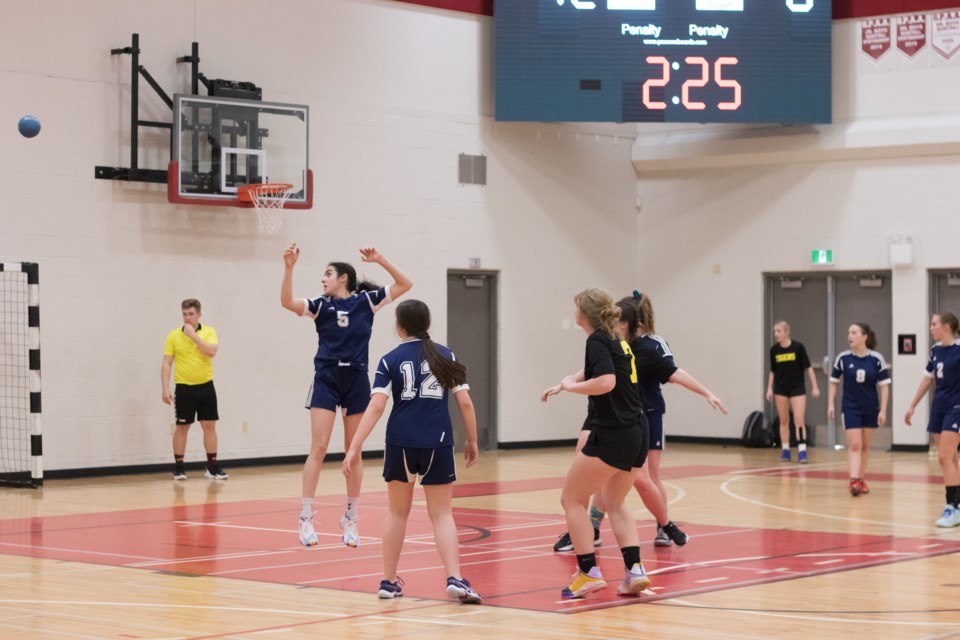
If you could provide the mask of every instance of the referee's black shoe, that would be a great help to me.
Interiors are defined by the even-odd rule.
[[[569,551],[573,550],[573,544],[568,531],[562,535],[560,537],[553,547],[554,551],[561,552]],[[601,546],[600,533],[599,528],[594,528],[594,546],[597,547]]]

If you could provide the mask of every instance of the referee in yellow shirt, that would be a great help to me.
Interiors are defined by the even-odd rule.
[[[216,355],[218,348],[217,334],[211,326],[200,324],[201,304],[197,299],[186,299],[182,303],[183,326],[172,330],[166,337],[161,371],[162,397],[163,403],[175,405],[176,424],[173,440],[173,449],[175,461],[173,476],[175,480],[185,480],[184,458],[188,431],[195,419],[199,419],[204,435],[204,446],[207,457],[206,478],[225,479],[229,477],[217,464],[217,443],[216,424],[218,419],[217,400],[213,380],[212,358]],[[170,387],[171,366],[175,371],[175,393],[171,396]]]

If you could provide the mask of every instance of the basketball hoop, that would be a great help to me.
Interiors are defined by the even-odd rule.
[[[243,185],[238,188],[238,199],[243,202],[250,202],[257,212],[260,231],[269,234],[276,234],[283,228],[283,212],[284,204],[293,192],[293,185],[282,183],[263,183],[261,184]]]

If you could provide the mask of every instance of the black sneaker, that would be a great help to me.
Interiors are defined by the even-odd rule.
[[[682,531],[671,521],[662,527],[663,533],[678,546],[683,546],[689,541],[689,536]]]
[[[554,551],[561,552],[569,551],[573,550],[573,544],[568,531],[562,535],[560,537],[553,547]],[[601,546],[600,531],[598,528],[594,528],[594,546],[597,547]]]
[[[205,474],[206,478],[219,479],[228,479],[229,477],[227,473],[221,468],[217,465],[211,467],[207,467]]]
[[[175,467],[173,474],[173,479],[179,481],[187,480],[187,476],[183,467]]]
[[[671,539],[666,533],[663,528],[658,525],[656,535],[654,541],[654,545],[657,547],[668,547],[673,545],[673,541]]]

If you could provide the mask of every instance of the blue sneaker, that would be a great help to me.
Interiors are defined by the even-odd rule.
[[[398,575],[395,581],[381,580],[378,592],[378,597],[381,599],[391,599],[403,596],[403,582]]]
[[[798,456],[798,462],[801,464],[807,464],[808,460],[807,451],[803,450],[805,451],[799,451]]]
[[[790,462],[791,460],[791,451],[788,449],[782,449],[782,452],[780,458],[780,462]]]
[[[482,600],[481,596],[472,588],[469,582],[466,578],[457,578],[450,576],[447,580],[447,584],[446,591],[448,596],[454,599],[458,599],[462,604],[480,604]]]

